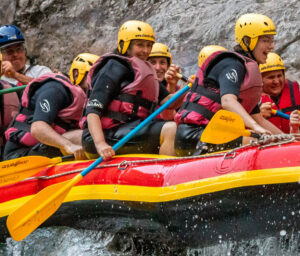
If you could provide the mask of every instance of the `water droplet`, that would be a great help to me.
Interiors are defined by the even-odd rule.
[[[287,232],[285,230],[281,230],[280,232],[280,236],[285,236]]]

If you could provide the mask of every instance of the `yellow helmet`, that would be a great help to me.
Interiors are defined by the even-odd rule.
[[[99,57],[99,56],[93,54],[87,53],[82,53],[77,56],[74,59],[71,66],[69,73],[70,79],[73,84],[78,85],[80,84],[86,74],[91,68],[92,66],[96,61]],[[77,78],[75,82],[75,80],[73,74],[73,70],[75,70],[77,69],[79,73]]]
[[[164,57],[168,59],[168,64],[171,65],[172,61],[172,57],[168,47],[167,45],[160,43],[154,43],[152,49],[151,54],[150,52],[149,58],[152,57]]]
[[[210,45],[203,47],[199,53],[198,58],[198,66],[200,67],[206,59],[208,57],[215,52],[220,51],[227,51],[227,49],[221,46],[217,45]]]
[[[248,47],[244,44],[243,39],[246,35],[247,36],[252,39],[251,40],[249,47],[250,51],[252,51],[255,47],[257,43],[258,37],[264,35],[276,35],[276,28],[272,20],[268,17],[264,15],[252,13],[248,13],[250,14],[245,14],[240,17],[237,21],[235,27],[235,41],[241,46],[243,50],[248,51]]]
[[[268,54],[267,59],[265,64],[260,64],[259,66],[261,74],[262,73],[270,71],[281,70],[285,70],[285,67],[282,59],[278,54],[271,52],[269,53]]]
[[[130,44],[131,40],[137,39],[141,39],[148,40],[154,42],[155,42],[155,34],[153,28],[147,23],[140,21],[135,20],[131,20],[124,23],[119,30],[118,35],[118,50],[121,54],[125,54]],[[123,45],[121,45],[121,42],[123,42]]]

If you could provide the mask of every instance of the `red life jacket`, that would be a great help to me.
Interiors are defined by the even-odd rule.
[[[207,77],[211,69],[221,60],[228,57],[233,57],[239,59],[244,65],[246,69],[244,80],[240,87],[240,91],[238,100],[249,114],[253,110],[260,100],[262,89],[262,80],[258,65],[254,60],[234,52],[228,52],[218,51],[209,56],[198,70],[195,81],[191,89],[185,97],[181,107],[175,116],[174,120],[175,120],[177,124],[183,123],[201,125],[206,125],[212,117],[221,107],[221,101],[219,85]]]
[[[0,95],[0,117],[0,146],[4,146],[4,133],[7,128],[17,113],[19,108],[19,101],[18,96],[14,93],[7,93],[9,94]],[[7,82],[3,80],[0,80],[0,90],[5,89],[6,89],[13,87]]]
[[[130,68],[134,74],[134,79],[132,83],[121,85],[121,92],[116,98],[111,101],[101,119],[102,129],[108,129],[118,125],[139,119],[144,119],[150,115],[155,109],[158,103],[159,85],[155,70],[150,62],[141,60],[135,56],[130,58],[113,54],[106,54],[99,58],[88,73],[87,81],[90,91],[92,87],[92,77],[99,72],[102,67],[106,64],[109,59],[116,59]],[[80,122],[85,124],[85,118]],[[88,104],[92,104],[89,101]]]
[[[299,110],[300,108],[300,95],[299,84],[295,81],[293,82],[289,80],[286,80],[279,100],[277,104],[273,101],[269,95],[265,94],[262,95],[261,100],[262,103],[268,102],[275,103],[274,109],[279,110],[289,115],[293,110]],[[273,116],[267,119],[271,122],[281,130],[286,133],[290,132],[289,122],[290,121],[285,119],[278,116]]]
[[[81,117],[84,104],[86,100],[86,96],[82,89],[78,86],[72,84],[70,80],[66,76],[59,74],[54,74],[49,73],[39,77],[31,81],[25,89],[22,96],[21,108],[10,127],[5,133],[6,139],[16,143],[22,144],[26,146],[33,146],[39,142],[31,135],[30,130],[31,126],[31,122],[34,113],[34,109],[29,106],[32,97],[39,88],[48,82],[52,80],[59,82],[70,90],[72,97],[73,102],[66,108],[60,110],[56,119],[55,123],[52,124],[52,127],[57,133],[62,134],[71,129],[79,129],[79,121]]]

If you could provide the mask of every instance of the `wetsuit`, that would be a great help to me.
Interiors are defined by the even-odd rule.
[[[134,72],[128,63],[114,59],[109,59],[101,69],[92,78],[92,89],[85,112],[86,116],[91,113],[97,114],[101,118],[106,115],[108,107],[112,100],[116,98],[121,93],[121,88],[134,81]],[[162,127],[166,122],[162,120],[155,120],[137,133],[133,138],[117,151],[118,154],[131,153],[158,153],[160,144],[160,134]],[[112,146],[126,135],[142,121],[140,118],[136,120],[123,123],[119,123],[113,127],[108,129],[103,129],[106,142]],[[97,152],[91,135],[86,124],[86,126],[83,132],[82,143],[85,151],[89,157],[97,157]],[[158,102],[164,99],[169,94],[164,85],[160,84]]]
[[[217,145],[204,143],[200,141],[200,138],[204,129],[205,129],[206,125],[201,125],[182,123],[178,125],[175,141],[175,148],[177,156],[197,155],[227,149],[233,148],[241,145],[242,141],[241,137],[231,142],[225,144]],[[246,72],[244,64],[236,58],[231,57],[227,57],[218,62],[209,72],[207,76],[207,81],[216,85],[220,90],[220,95],[221,97],[227,94],[232,94],[238,97],[240,91],[240,87],[244,79]],[[252,110],[251,114],[259,113],[260,111],[258,105]],[[237,73],[237,79],[233,79],[232,72]]]
[[[29,108],[34,110],[33,118],[31,123],[38,121],[43,121],[51,126],[56,120],[59,111],[69,106],[72,102],[72,96],[70,92],[60,83],[56,81],[49,81],[40,88],[36,90],[29,103]],[[4,157],[6,160],[20,157],[28,155],[42,155],[50,157],[61,156],[62,154],[58,148],[53,147],[40,143],[33,146],[26,146],[15,141],[11,138],[6,144],[4,151]]]

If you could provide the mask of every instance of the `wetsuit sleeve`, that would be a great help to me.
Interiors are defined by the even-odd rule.
[[[71,92],[61,84],[55,81],[50,81],[37,90],[34,95],[31,102],[35,102],[35,108],[33,118],[33,122],[38,121],[43,121],[51,125],[55,120],[57,116],[59,111],[65,108],[71,104],[72,100]]]
[[[168,90],[167,90],[165,86],[161,81],[159,84],[159,94],[158,101],[159,103],[166,97],[170,94]]]
[[[134,75],[130,69],[123,64],[118,61],[114,59],[110,59],[92,79],[92,87],[93,87],[86,109],[86,114],[93,113],[97,114],[101,117],[106,110],[111,101],[118,95],[120,95],[121,85],[128,84],[133,81]]]
[[[250,115],[256,114],[260,113],[260,110],[259,105],[256,105],[254,109],[251,111]]]
[[[225,58],[214,66],[207,77],[215,81],[219,84],[220,88],[220,95],[221,97],[226,94],[232,94],[238,96],[239,94],[240,87],[244,79],[246,72],[244,65],[238,59],[234,58]]]

